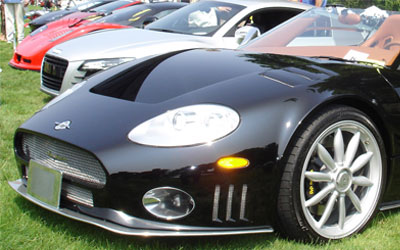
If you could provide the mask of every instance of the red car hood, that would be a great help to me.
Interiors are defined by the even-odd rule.
[[[33,36],[26,37],[17,47],[12,58],[9,63],[13,67],[21,69],[35,70],[40,71],[42,61],[46,52],[54,46],[65,41],[97,30],[106,29],[117,29],[130,27],[117,24],[103,23],[88,23],[90,20],[80,19],[67,19],[65,20],[59,20],[49,24],[47,29]]]

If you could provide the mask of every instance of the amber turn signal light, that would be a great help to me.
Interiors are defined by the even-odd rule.
[[[238,157],[224,157],[217,161],[218,166],[219,166],[226,169],[236,169],[245,168],[249,166],[249,160],[244,158]]]

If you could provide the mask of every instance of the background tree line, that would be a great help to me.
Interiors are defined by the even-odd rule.
[[[374,5],[382,9],[389,10],[400,11],[400,0],[328,0],[328,4],[341,4],[345,6],[345,7],[358,8],[366,8],[370,6]]]

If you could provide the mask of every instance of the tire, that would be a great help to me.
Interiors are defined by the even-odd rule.
[[[368,116],[362,112],[354,108],[346,106],[333,106],[319,112],[309,119],[292,140],[286,151],[284,162],[284,168],[278,198],[279,228],[290,238],[302,241],[324,241],[348,237],[363,230],[376,213],[381,199],[386,179],[386,159],[383,141],[376,127]]]

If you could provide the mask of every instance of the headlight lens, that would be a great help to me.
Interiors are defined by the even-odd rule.
[[[74,92],[78,89],[84,84],[87,82],[85,81],[83,81],[79,83],[74,85],[74,86],[66,90],[66,91],[54,98],[41,109],[41,111],[46,109],[60,101]]]
[[[135,59],[136,58],[111,58],[109,59],[103,59],[95,60],[85,61],[80,68],[80,70],[87,71],[92,71],[94,72],[107,69],[109,68]]]
[[[132,141],[137,143],[151,146],[166,147],[172,147],[187,146],[210,143],[231,133],[238,127],[240,120],[239,114],[232,109],[224,106],[211,104],[202,104],[198,105],[192,105],[168,111],[151,119],[144,122],[136,127],[128,133],[128,138]]]

